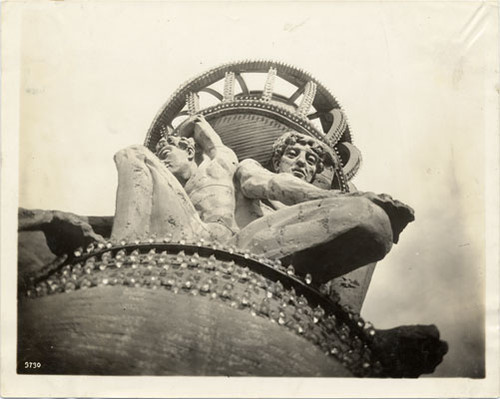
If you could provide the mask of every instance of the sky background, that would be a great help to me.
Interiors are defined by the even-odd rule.
[[[315,75],[336,97],[348,115],[355,143],[362,151],[364,163],[354,182],[360,190],[389,194],[415,208],[416,221],[407,227],[390,253],[377,267],[361,314],[380,329],[406,324],[436,324],[451,348],[434,376],[480,376],[484,357],[484,171],[485,91],[496,89],[485,85],[492,80],[485,66],[491,46],[491,13],[483,3],[409,2],[370,3],[282,2],[185,3],[131,2],[94,4],[53,2],[38,10],[36,5],[24,13],[21,34],[20,150],[19,205],[26,208],[57,209],[84,215],[113,215],[117,178],[112,155],[122,147],[143,142],[153,118],[176,88],[192,77],[219,64],[240,59],[273,59],[291,63]]]

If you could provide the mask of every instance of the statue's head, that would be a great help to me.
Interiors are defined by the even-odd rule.
[[[180,180],[185,180],[190,177],[185,175],[189,173],[196,164],[194,160],[195,156],[195,143],[193,139],[171,135],[166,135],[168,136],[161,138],[156,147],[156,154],[162,162],[170,171],[170,172]]]
[[[312,137],[291,131],[286,133],[276,140],[273,146],[273,151],[271,161],[274,172],[281,173],[289,173],[297,177],[310,183],[314,180],[315,176],[323,171],[325,157],[326,153],[323,146],[319,141]]]

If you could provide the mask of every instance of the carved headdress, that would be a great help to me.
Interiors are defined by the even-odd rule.
[[[333,187],[345,191],[349,191],[348,181],[353,177],[359,168],[361,160],[361,153],[352,143],[351,131],[345,113],[335,98],[326,88],[307,72],[284,63],[271,61],[240,61],[226,64],[212,69],[192,79],[180,87],[160,110],[153,122],[145,140],[145,145],[154,151],[159,139],[168,134],[175,134],[178,128],[188,116],[199,114],[204,115],[220,136],[225,144],[234,150],[240,161],[247,158],[253,158],[265,165],[269,162],[274,141],[288,131],[292,130],[315,138],[323,145],[328,156],[323,172],[316,176],[314,184],[323,187]]]

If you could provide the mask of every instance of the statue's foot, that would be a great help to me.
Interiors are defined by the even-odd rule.
[[[428,374],[433,373],[435,369],[442,361],[444,356],[448,351],[448,345],[445,341],[441,341],[438,329],[433,325],[412,325],[410,326],[402,326],[386,330],[377,330],[374,339],[374,350],[381,359],[382,364],[388,377],[403,378],[415,378],[423,374]]]

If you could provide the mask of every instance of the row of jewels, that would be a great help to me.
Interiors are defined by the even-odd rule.
[[[134,245],[138,246],[145,245],[166,244],[177,243],[181,245],[193,245],[198,247],[211,248],[209,249],[224,251],[228,253],[242,256],[246,259],[251,259],[266,265],[274,269],[295,277],[301,280],[308,285],[314,283],[311,274],[306,274],[303,278],[295,275],[295,270],[292,264],[284,267],[279,259],[269,259],[253,253],[249,249],[241,251],[234,246],[227,246],[217,241],[207,241],[202,238],[196,240],[190,239],[186,236],[182,236],[178,239],[174,239],[170,234],[163,238],[159,238],[154,235],[141,239],[137,239],[131,242],[126,240],[122,240],[115,242],[110,241],[100,242],[94,242],[88,245],[86,249],[78,248],[74,251],[75,258],[85,258],[92,255],[98,255],[104,251],[130,245]],[[325,286],[325,290],[324,294],[328,294]],[[153,254],[157,250],[151,250]]]
[[[306,297],[297,294],[294,288],[285,288],[281,280],[273,281],[239,264],[233,260],[219,260],[214,253],[207,256],[208,251],[201,255],[197,252],[186,253],[182,250],[158,251],[154,246],[149,240],[142,245],[125,247],[121,242],[116,246],[105,244],[101,249],[98,243],[84,254],[80,252],[73,262],[65,265],[59,270],[37,283],[27,291],[27,296],[31,298],[94,287],[117,286],[121,285],[154,289],[164,289],[176,294],[180,294],[205,297],[209,300],[220,301],[233,308],[249,312],[252,316],[265,318],[296,333],[321,348],[324,352],[340,361],[357,376],[377,376],[382,372],[381,365],[374,359],[370,347],[370,343],[375,331],[371,323],[365,323],[358,315],[350,313],[347,321],[327,312],[320,306],[313,307]],[[282,275],[289,277],[290,269],[282,269],[288,272]],[[211,247],[200,247],[199,252],[206,250]],[[242,259],[246,259],[251,254],[244,253]],[[235,254],[234,259],[239,260]]]

